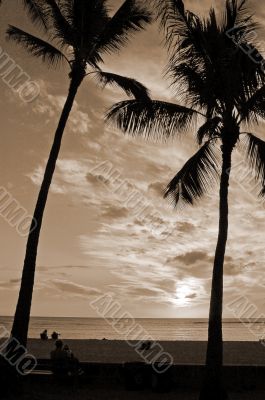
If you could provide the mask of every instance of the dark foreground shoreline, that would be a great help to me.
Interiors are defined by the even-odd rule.
[[[199,390],[180,389],[172,390],[167,393],[156,393],[150,390],[128,391],[123,387],[115,385],[115,386],[106,385],[105,383],[97,384],[90,383],[73,388],[63,386],[54,384],[44,384],[40,385],[36,383],[31,383],[24,390],[24,394],[19,394],[19,396],[15,396],[4,400],[15,400],[19,399],[24,400],[198,400]],[[237,390],[235,391],[229,391],[230,400],[264,400],[265,396],[265,391],[259,390]]]
[[[201,341],[195,342],[182,341],[170,342],[160,342],[161,348],[173,356],[173,364],[164,374],[159,374],[154,370],[153,365],[145,362],[141,355],[136,352],[134,347],[129,345],[124,341],[94,340],[64,340],[79,359],[84,373],[80,379],[73,385],[70,381],[62,384],[57,382],[49,369],[49,354],[55,343],[51,340],[44,342],[37,339],[29,339],[28,346],[28,351],[38,359],[38,365],[35,371],[23,380],[23,392],[9,398],[27,400],[73,399],[80,400],[131,400],[135,399],[158,400],[197,400],[203,377],[206,343]],[[260,342],[224,342],[224,376],[231,400],[265,400],[265,348]]]

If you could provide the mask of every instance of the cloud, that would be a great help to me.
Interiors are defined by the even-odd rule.
[[[101,215],[104,220],[115,220],[119,218],[124,218],[128,217],[128,209],[124,207],[117,207],[110,205],[102,207],[102,213]]]
[[[165,188],[165,184],[161,182],[153,182],[155,183],[151,183],[148,187],[148,190],[153,194],[158,196],[162,196]]]
[[[20,281],[20,279],[9,279],[11,280],[4,281],[0,281],[0,286],[1,290],[14,290],[18,289]]]
[[[203,251],[194,250],[196,251],[191,251],[184,254],[181,254],[169,259],[170,260],[168,260],[170,264],[177,262],[184,263],[185,265],[189,265],[194,264],[199,261],[199,262],[204,261],[210,261],[211,259],[207,253]]]
[[[71,270],[80,269],[84,269],[88,270],[89,269],[89,265],[59,265],[57,266],[37,266],[37,270],[40,271],[47,272],[51,272],[51,273],[55,271],[60,271],[60,275],[62,272],[61,270]]]
[[[51,185],[51,192],[58,194],[77,194],[77,189],[83,188],[83,193],[89,193],[86,182],[88,181],[86,179],[88,167],[85,162],[68,159],[59,159],[57,162],[57,169],[53,181]],[[44,166],[38,166],[32,173],[27,175],[35,185],[40,186],[44,175]],[[81,196],[82,194],[81,189],[79,193]],[[82,202],[82,196],[80,198]]]
[[[41,88],[41,95],[35,102],[33,107],[33,111],[38,115],[44,115],[46,119],[46,124],[50,123],[55,118],[59,118],[64,106],[66,100],[66,96],[50,94],[47,86],[44,81],[39,81]],[[67,130],[71,131],[72,133],[87,134],[92,127],[91,119],[88,114],[82,111],[77,101],[74,101],[73,107],[68,121]]]
[[[91,296],[99,294],[100,292],[98,289],[89,287],[72,282],[64,280],[56,279],[54,279],[47,282],[48,286],[53,287],[64,293],[82,296]]]

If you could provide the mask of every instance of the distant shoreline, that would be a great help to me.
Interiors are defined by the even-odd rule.
[[[28,335],[29,337],[38,339],[42,330],[47,329],[49,338],[53,331],[59,332],[62,338],[81,339],[96,339],[100,340],[104,338],[111,340],[121,340],[128,339],[132,340],[144,337],[151,340],[172,341],[180,340],[187,341],[207,341],[208,333],[208,320],[199,318],[193,319],[177,319],[169,318],[160,319],[150,318],[146,319],[142,318],[133,320],[127,319],[112,318],[106,319],[101,318],[57,317],[31,317]],[[225,341],[257,341],[265,337],[265,326],[263,320],[249,320],[244,323],[244,320],[226,319],[223,322],[223,337]],[[0,317],[0,325],[10,332],[12,328],[12,317]],[[137,327],[137,336],[135,336],[134,327]]]
[[[165,320],[182,321],[184,322],[191,321],[194,323],[207,323],[209,318],[205,318],[175,317],[151,317],[153,318],[147,317],[134,317],[135,320],[150,320],[156,321]],[[104,318],[98,317],[88,317],[68,316],[31,316],[31,319],[44,319],[59,320],[67,319],[94,320],[104,320]],[[249,318],[223,318],[223,323],[249,323],[253,324],[254,323],[265,323],[265,319]],[[13,320],[13,316],[9,315],[1,315],[0,318],[7,318]],[[115,320],[126,320],[129,318],[120,318],[109,318]]]

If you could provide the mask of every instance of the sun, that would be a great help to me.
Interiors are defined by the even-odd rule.
[[[174,303],[179,306],[184,306],[189,305],[194,295],[194,287],[193,287],[187,282],[181,282],[177,284],[176,289]]]

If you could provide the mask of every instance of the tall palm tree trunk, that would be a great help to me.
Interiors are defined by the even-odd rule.
[[[211,296],[210,305],[208,333],[208,342],[206,360],[206,375],[204,385],[200,395],[200,400],[223,400],[228,398],[223,385],[222,375],[223,357],[222,319],[223,301],[223,270],[225,253],[228,234],[228,194],[231,165],[231,158],[233,146],[222,145],[222,169],[220,185],[219,216],[219,230],[213,269]]]
[[[46,167],[43,179],[39,193],[31,225],[27,243],[20,289],[11,335],[19,341],[26,348],[31,306],[34,282],[37,253],[39,239],[45,207],[47,200],[48,194],[55,168],[61,145],[62,138],[67,121],[72,108],[73,104],[78,88],[84,78],[72,76],[68,94],[59,122],[55,135],[54,140]]]

